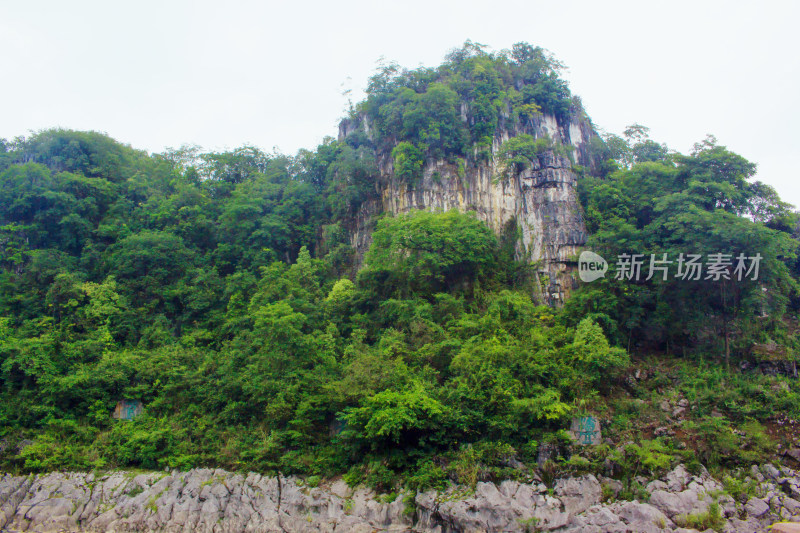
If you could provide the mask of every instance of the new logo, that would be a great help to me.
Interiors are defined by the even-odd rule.
[[[605,274],[608,270],[608,264],[604,258],[594,252],[588,251],[584,251],[580,254],[578,263],[580,279],[585,282],[591,282],[605,276]]]

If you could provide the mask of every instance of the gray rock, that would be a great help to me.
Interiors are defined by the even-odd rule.
[[[768,504],[762,500],[757,498],[751,498],[744,507],[748,515],[756,518],[760,518],[769,512],[770,508]]]
[[[762,466],[762,470],[766,476],[768,478],[776,481],[782,477],[780,471],[771,464],[766,464]]]
[[[688,485],[691,480],[692,476],[686,469],[684,465],[678,465],[677,467],[667,474],[664,478],[669,490],[675,492],[684,490]]]
[[[652,505],[635,502],[626,502],[620,504],[615,509],[616,513],[629,525],[640,524],[650,524],[657,525],[663,528],[673,526],[671,520],[662,512]]]
[[[654,436],[658,437],[665,436],[673,436],[675,435],[675,431],[668,427],[664,426],[660,427],[659,427],[654,430]]]
[[[603,488],[610,491],[613,497],[613,498],[617,498],[619,494],[624,488],[623,484],[619,481],[612,478],[604,477],[601,476],[598,480],[600,481],[601,487],[601,493]]]
[[[719,500],[719,505],[721,510],[724,517],[729,518],[736,516],[737,512],[736,502],[731,496],[727,495],[723,495]]]
[[[351,488],[344,481],[340,480],[332,484],[330,488],[331,493],[336,496],[342,499],[347,498],[351,496],[353,492]]]
[[[357,532],[437,532],[474,531],[521,532],[532,529],[570,533],[659,533],[676,530],[676,517],[706,511],[714,493],[727,520],[723,531],[740,533],[762,531],[770,519],[790,519],[800,511],[800,502],[776,489],[775,483],[762,483],[762,494],[773,492],[769,500],[752,498],[745,507],[750,519],[740,521],[734,501],[726,495],[716,496],[720,484],[704,471],[695,477],[680,466],[660,480],[649,483],[650,502],[600,502],[602,484],[620,484],[614,480],[587,476],[557,480],[551,494],[539,482],[478,483],[475,488],[453,487],[441,493],[432,491],[416,494],[414,512],[406,513],[406,493],[401,493],[391,501],[364,488],[352,489],[341,481],[312,488],[296,477],[266,477],[253,473],[245,475],[210,469],[198,469],[187,472],[129,474],[121,471],[103,475],[59,473],[25,477],[0,474],[0,531],[59,532],[63,531],[116,532],[150,531],[167,533],[314,532],[342,533]],[[780,470],[786,486],[796,485],[800,478],[793,470]],[[771,479],[775,472],[764,470]]]
[[[676,493],[657,490],[652,493],[650,499],[650,504],[657,508],[668,516],[673,519],[680,515],[685,515],[701,513],[707,511],[709,505],[708,501],[700,499],[696,491],[690,489]]]
[[[764,482],[764,478],[759,469],[756,465],[752,465],[750,471],[750,476],[754,479],[760,482]]]
[[[632,531],[646,533],[659,533],[663,531],[673,531],[674,523],[662,513],[650,505],[637,502],[623,502],[605,506],[596,505],[590,508],[584,513],[572,518],[568,527],[562,531],[573,533],[595,532],[600,533],[626,533]]]
[[[785,509],[789,511],[793,515],[800,515],[800,501],[788,496],[784,498],[782,503]]]
[[[627,530],[627,525],[609,508],[601,506],[596,506],[589,509],[582,515],[573,518],[567,527],[558,531],[566,533],[625,533]]]
[[[565,511],[570,514],[577,514],[600,502],[602,491],[599,481],[592,474],[581,478],[570,478],[558,480],[555,485],[555,493],[563,502]]]
[[[3,477],[0,481],[0,501],[4,502],[0,516],[0,526],[12,530],[59,531],[196,531],[200,532],[283,531],[409,531],[411,521],[403,512],[405,506],[402,495],[392,502],[382,502],[364,491],[353,496],[352,508],[359,512],[347,517],[344,500],[329,490],[303,488],[295,478],[264,478],[256,474],[245,476],[220,471],[199,469],[183,474],[142,474],[137,476],[115,473],[99,479],[81,474],[52,474],[30,478]],[[335,490],[347,492],[346,487],[337,486]]]
[[[800,483],[793,481],[789,481],[782,485],[782,489],[794,499],[800,500]]]
[[[668,485],[665,481],[661,480],[654,480],[649,483],[644,487],[647,492],[652,494],[655,490],[669,491],[670,490]]]
[[[748,520],[744,521],[737,518],[733,518],[729,522],[723,529],[723,533],[755,533],[764,531],[764,528],[760,522],[754,518],[749,518]]]
[[[537,452],[537,463],[540,467],[544,465],[547,461],[552,459],[555,455],[557,450],[555,446],[549,443],[543,443],[539,448]]]

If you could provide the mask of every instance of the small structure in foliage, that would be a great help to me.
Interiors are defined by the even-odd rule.
[[[599,420],[592,416],[573,418],[570,430],[578,444],[587,445],[599,445],[602,441],[601,428]]]
[[[127,420],[132,420],[142,414],[143,408],[142,402],[139,400],[122,400],[117,402],[115,409],[112,416],[116,419]]]

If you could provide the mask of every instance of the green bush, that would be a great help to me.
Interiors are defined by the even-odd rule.
[[[430,489],[438,490],[442,490],[447,487],[448,481],[447,474],[443,468],[437,465],[431,460],[420,460],[414,469],[407,473],[406,478],[406,485],[418,492],[423,492]]]
[[[380,461],[372,461],[366,464],[358,465],[353,466],[343,477],[344,481],[351,487],[355,488],[363,484],[379,493],[386,493],[392,490],[395,486],[397,482],[397,474]]]
[[[405,180],[413,187],[421,176],[424,163],[424,155],[422,151],[411,143],[404,140],[396,146],[392,151],[392,155],[394,162],[394,170],[397,177]]]

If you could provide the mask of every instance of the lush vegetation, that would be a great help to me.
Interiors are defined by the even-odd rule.
[[[370,81],[367,99],[353,110],[366,115],[374,126],[377,148],[392,152],[396,176],[405,179],[412,185],[419,179],[424,161],[430,159],[473,162],[488,158],[495,133],[500,124],[528,123],[546,113],[563,122],[570,116],[583,113],[580,101],[572,96],[565,81],[558,76],[564,66],[541,48],[522,43],[515,44],[512,49],[494,53],[485,51],[486,47],[468,41],[462,49],[453,50],[440,67],[402,70],[395,64],[384,65]]]
[[[670,152],[648,138],[646,128],[636,125],[628,129],[626,138],[612,137],[597,151],[607,158],[605,175],[581,179],[580,188],[588,228],[593,235],[587,246],[614,262],[620,254],[645,254],[640,283],[606,277],[581,291],[566,305],[577,321],[588,314],[601,323],[609,336],[628,348],[653,349],[684,354],[722,353],[728,361],[732,355],[749,356],[753,343],[778,343],[796,352],[795,328],[787,310],[796,312],[798,215],[767,184],[750,181],[755,172],[755,164],[717,144],[713,136],[696,145],[690,156]],[[698,254],[704,262],[715,253],[729,254],[733,268],[739,255],[761,258],[757,279],[710,278],[705,271],[697,281],[676,276],[680,255]],[[673,261],[665,280],[660,270],[647,282],[651,255]]]
[[[484,439],[535,451],[535,438],[562,426],[580,398],[626,365],[627,355],[607,342],[599,327],[588,319],[573,329],[561,324],[551,309],[537,305],[512,280],[520,278],[511,247],[470,214],[424,212],[379,221],[363,269],[352,279],[352,252],[344,242],[339,190],[357,174],[370,175],[348,145],[332,141],[298,157],[269,156],[249,147],[225,154],[197,154],[184,150],[149,157],[98,134],[51,130],[9,144],[1,176],[2,286],[0,333],[3,432],[8,436],[35,436],[35,442],[5,464],[31,470],[123,466],[153,468],[218,464],[228,467],[331,475],[357,465],[387,462],[390,471],[401,471],[467,443]],[[127,398],[143,400],[147,413],[132,423],[115,423],[108,417],[116,401]]]
[[[720,366],[727,360],[752,359],[751,345],[773,343],[789,361],[797,351],[790,314],[796,309],[796,216],[767,185],[750,182],[755,166],[710,140],[684,156],[648,139],[642,126],[593,142],[596,176],[581,168],[580,192],[594,248],[610,258],[619,253],[762,253],[762,278],[756,283],[601,280],[580,290],[559,310],[532,302],[530,266],[515,261],[515,229],[498,236],[470,214],[421,212],[378,220],[361,270],[347,239],[359,207],[375,193],[378,153],[392,153],[396,174],[414,183],[426,160],[440,158],[471,164],[487,154],[501,121],[527,121],[545,112],[562,120],[581,109],[557,74],[561,65],[540,49],[523,44],[496,55],[468,42],[437,69],[384,69],[371,80],[367,98],[353,110],[373,121],[372,137],[361,130],[293,156],[264,153],[252,146],[218,154],[187,147],[149,156],[97,133],[51,130],[0,144],[0,467],[12,470],[217,467],[321,476],[339,475],[389,491],[399,478],[414,488],[527,475],[519,464],[534,466],[540,452],[551,450],[540,474],[608,468],[608,460],[630,476],[661,472],[676,460],[738,467],[772,454],[774,442],[762,425],[777,412],[800,417],[800,390],[795,379],[750,377]],[[565,432],[573,415],[601,416],[606,438],[638,445],[576,449]],[[653,425],[665,422],[653,405],[674,394],[693,404],[684,434],[653,440]],[[551,140],[519,135],[496,155],[522,168],[543,152],[560,150]],[[660,375],[631,385],[629,352],[663,354],[637,366],[671,365]],[[145,414],[130,422],[110,417],[117,400],[142,400]],[[735,424],[749,424],[747,438],[732,432]]]

